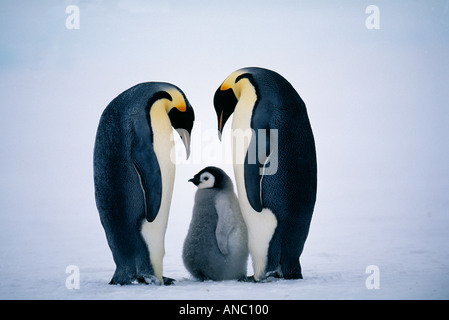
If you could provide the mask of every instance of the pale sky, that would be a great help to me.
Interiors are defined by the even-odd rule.
[[[183,90],[195,110],[197,121],[193,130],[191,160],[178,166],[172,209],[176,210],[193,203],[194,189],[185,181],[207,165],[221,165],[232,177],[232,167],[226,160],[230,153],[225,151],[221,163],[210,163],[210,151],[222,147],[212,133],[217,125],[212,103],[214,91],[230,73],[242,67],[259,66],[277,71],[290,81],[306,103],[317,146],[319,185],[317,205],[323,211],[354,201],[397,212],[419,208],[448,205],[449,183],[449,87],[449,1],[331,1],[92,1],[1,1],[0,9],[0,99],[2,114],[0,120],[1,180],[0,211],[22,214],[52,214],[77,205],[82,215],[95,215],[92,172],[92,152],[96,129],[102,111],[111,100],[129,87],[144,81],[164,81],[173,83]],[[379,7],[379,29],[367,29],[365,22],[369,15],[365,11],[370,4]],[[79,29],[68,30],[66,7],[75,4],[79,9]]]

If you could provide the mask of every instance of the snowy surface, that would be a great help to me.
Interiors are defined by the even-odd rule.
[[[449,87],[449,1],[402,2],[374,1],[380,10],[380,30],[367,30],[365,8],[372,2],[354,1],[336,4],[332,1],[261,1],[195,2],[189,5],[182,1],[19,1],[0,4],[0,189],[0,299],[449,299]],[[215,90],[229,73],[244,66],[260,66],[275,70],[287,78],[306,102],[317,145],[319,177],[318,199],[309,237],[301,258],[304,280],[279,280],[266,283],[214,282],[197,282],[190,278],[182,263],[181,252],[190,219],[195,188],[186,181],[206,165],[218,165],[232,175],[227,138],[221,145],[216,135],[216,122],[212,101]],[[175,186],[166,238],[164,275],[178,280],[175,285],[166,287],[138,285],[120,287],[107,285],[115,268],[96,210],[93,192],[92,153],[95,134],[101,112],[114,97],[134,84],[151,80],[172,82],[184,90],[196,113],[191,158],[186,162],[181,141],[176,141],[179,152]],[[66,6],[76,4],[80,10],[80,30],[69,30],[65,28]],[[68,289],[66,267],[76,265],[80,272],[80,289]],[[380,288],[368,290],[366,268],[371,265],[378,266]]]

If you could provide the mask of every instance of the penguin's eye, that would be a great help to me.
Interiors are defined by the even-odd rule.
[[[213,188],[214,186],[215,180],[214,176],[207,172],[204,172],[200,177],[200,183],[198,186],[198,188],[202,189],[207,188]]]

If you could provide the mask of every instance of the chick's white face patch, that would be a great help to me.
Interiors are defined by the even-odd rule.
[[[213,187],[215,182],[215,178],[212,174],[208,172],[205,172],[201,174],[200,179],[200,183],[198,186],[199,189],[211,188]]]

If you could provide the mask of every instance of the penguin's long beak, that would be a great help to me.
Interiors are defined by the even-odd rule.
[[[220,141],[222,141],[222,137],[223,123],[223,112],[224,112],[223,110],[220,114],[218,121],[218,137]]]
[[[176,129],[176,130],[180,136],[183,143],[185,147],[186,151],[186,159],[188,159],[190,155],[190,146],[191,140],[190,135],[188,131],[184,129]]]
[[[186,158],[188,159],[190,155],[190,151],[191,133],[193,127],[194,121],[194,115],[193,108],[188,104],[185,112],[181,112],[176,108],[172,108],[168,114],[170,120],[172,125],[180,136],[182,140],[186,150]]]

